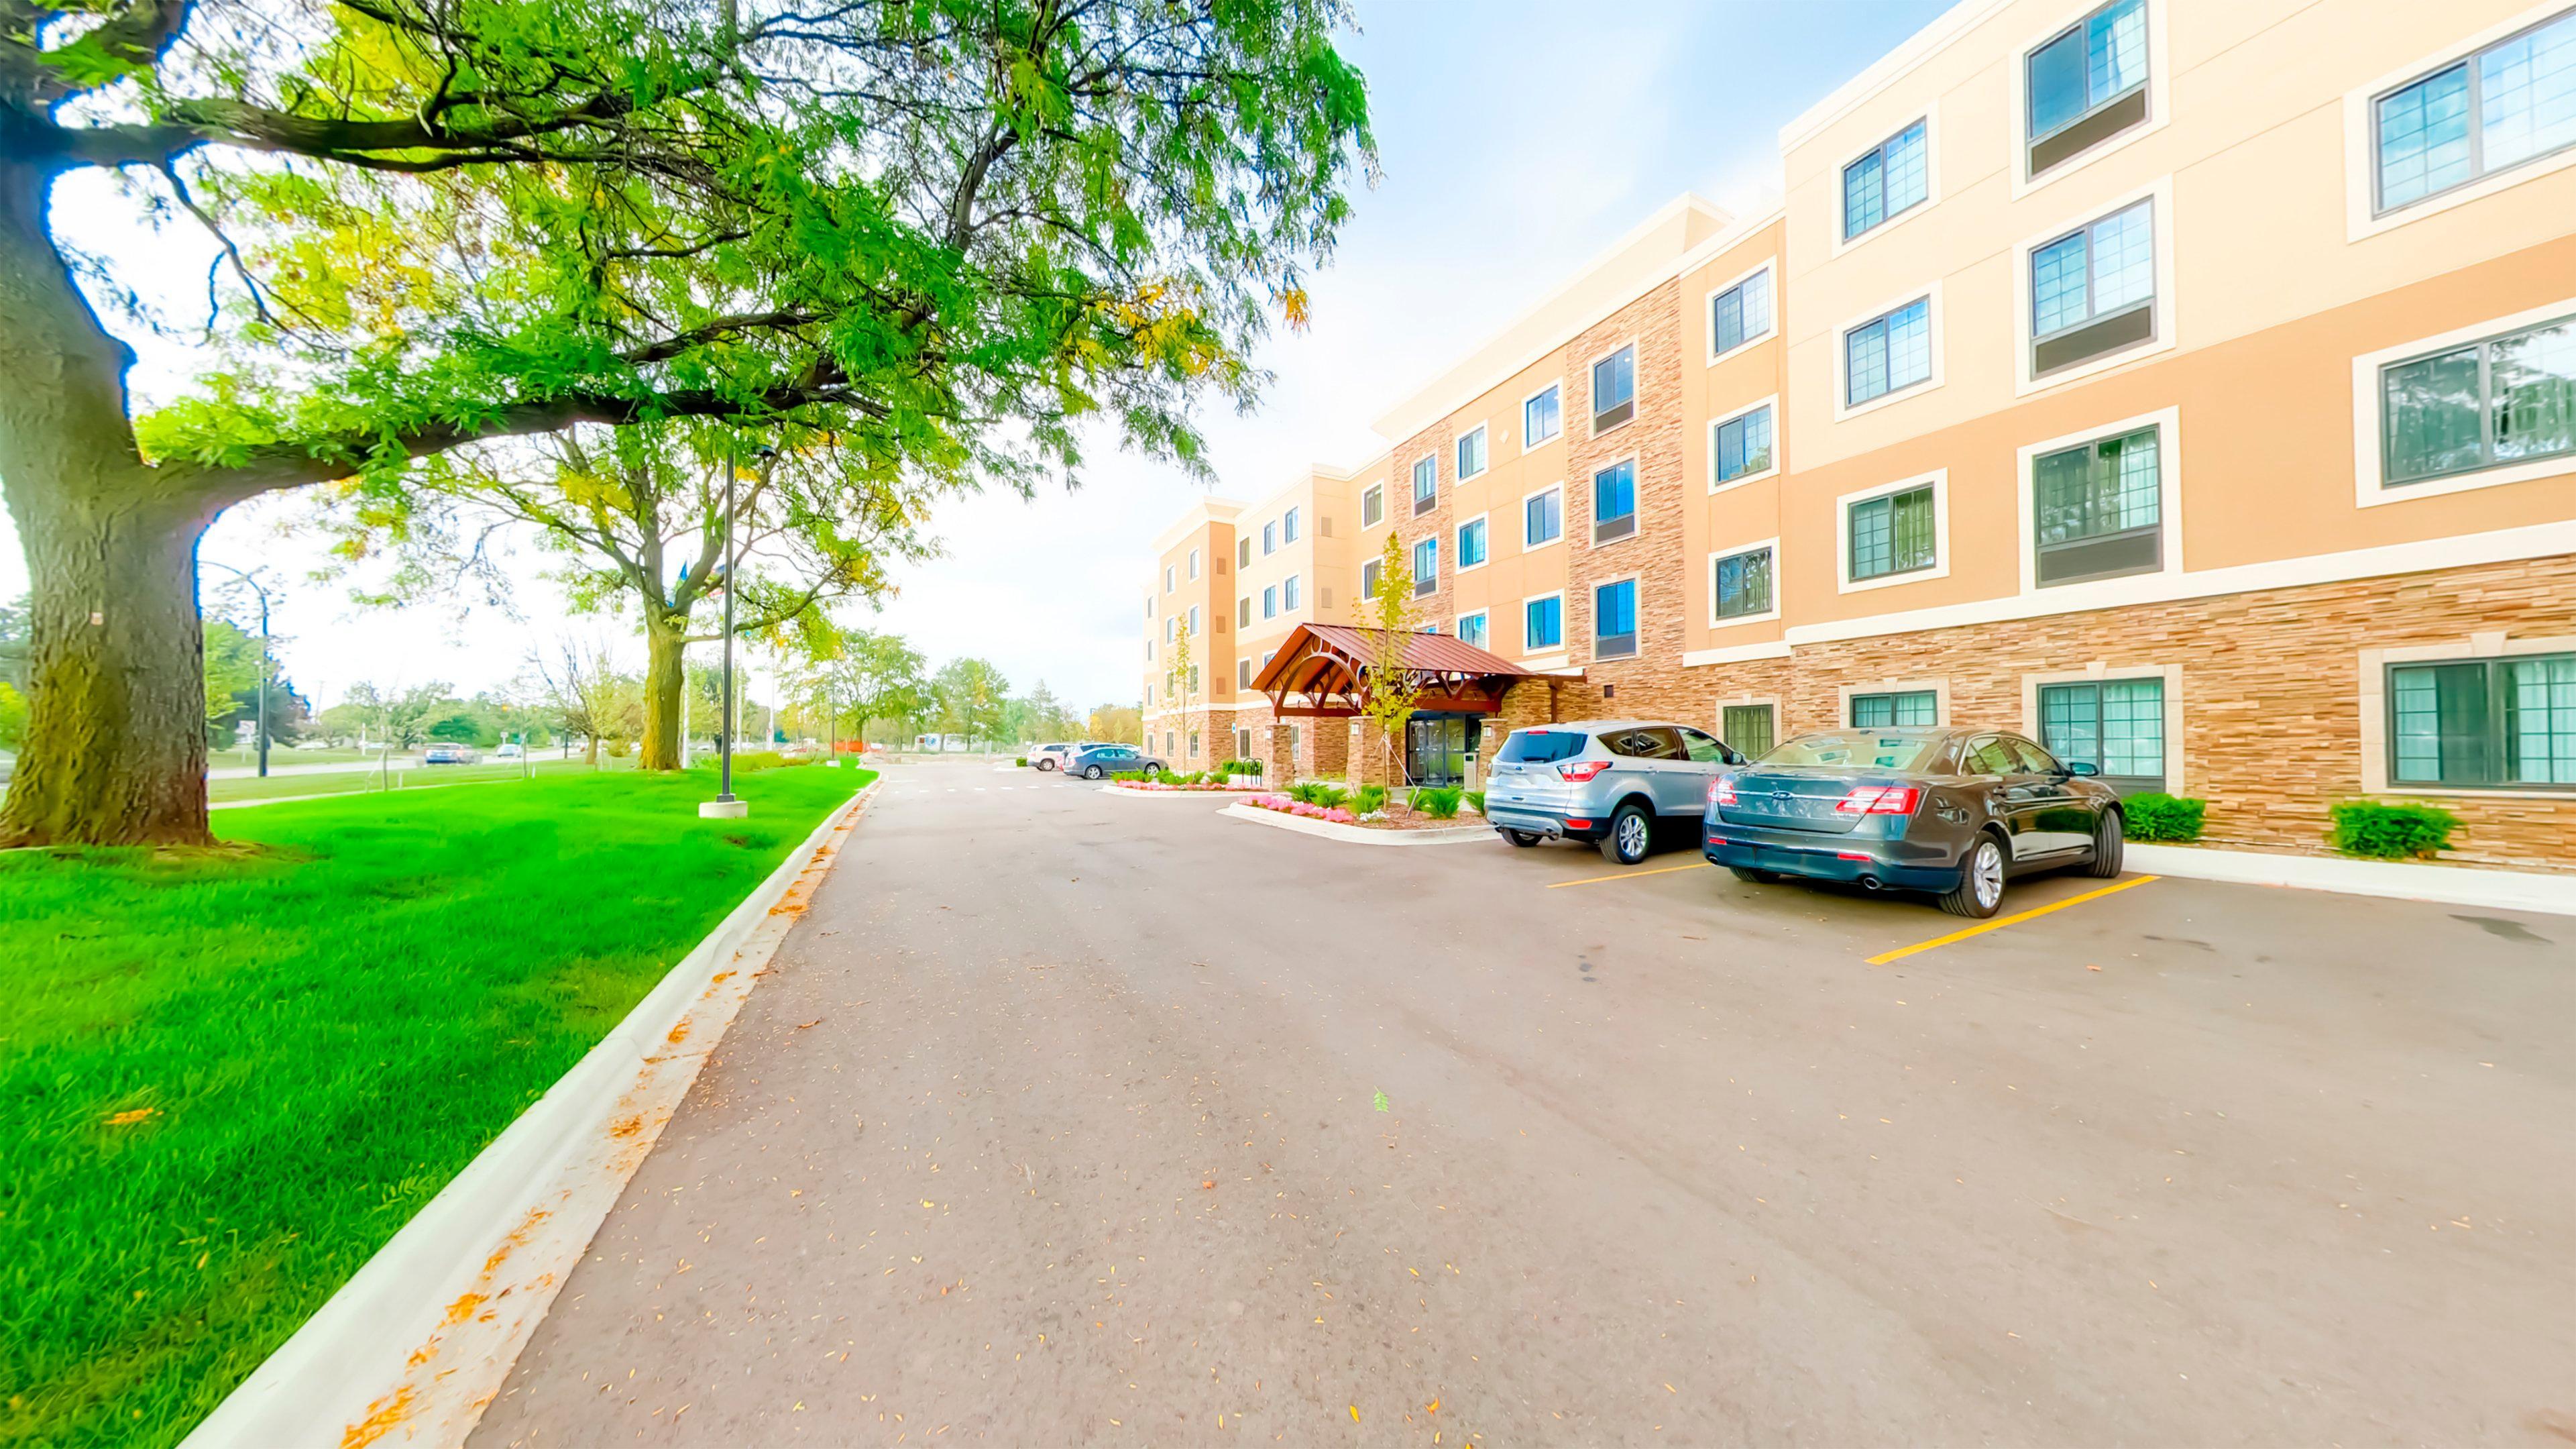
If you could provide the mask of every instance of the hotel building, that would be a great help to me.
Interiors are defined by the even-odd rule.
[[[1688,196],[1666,207],[1549,297],[1496,309],[1502,330],[1375,421],[1386,452],[1350,470],[1314,468],[1254,505],[1204,501],[1163,533],[1146,595],[1148,733],[1177,769],[1247,753],[1336,776],[1350,765],[1345,722],[1280,717],[1254,683],[1298,623],[1359,623],[1372,560],[1391,529],[1414,561],[1421,621],[1528,672],[1492,720],[1470,713],[1419,720],[1407,744],[1421,774],[1465,774],[1509,726],[1553,718],[1660,716],[1711,728],[1743,749],[1835,724],[1987,723],[2021,730],[2124,787],[2206,798],[2212,841],[2313,850],[2337,799],[2426,798],[2462,817],[2455,856],[2493,864],[2576,864],[2576,2],[2380,0],[1966,0],[1782,131],[1782,208],[1741,218]],[[1200,682],[1178,698],[1165,670],[1179,630],[1191,629]]]

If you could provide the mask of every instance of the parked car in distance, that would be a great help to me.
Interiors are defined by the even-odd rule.
[[[1070,754],[1087,747],[1079,742],[1040,743],[1029,750],[1026,757],[1030,766],[1041,771],[1060,770]]]
[[[1706,731],[1662,720],[1563,721],[1515,730],[1506,740],[1487,784],[1484,812],[1489,822],[1514,846],[1529,847],[1553,838],[1596,842],[1606,858],[1619,865],[1635,864],[1647,855],[1658,827],[1698,821],[1711,780],[1723,769],[1746,762],[1743,755]]]
[[[1062,766],[1065,773],[1089,780],[1100,780],[1110,774],[1134,771],[1159,771],[1166,767],[1160,759],[1146,755],[1135,746],[1120,744],[1100,744],[1079,747],[1068,756]]]
[[[472,763],[475,757],[473,751],[466,746],[455,744],[432,744],[423,751],[423,763],[427,765]]]
[[[522,746],[516,743],[504,743],[495,748],[494,755],[495,760],[514,760],[522,758],[525,752]]]
[[[1934,893],[1945,910],[1974,919],[1996,914],[2009,876],[2075,864],[2104,879],[2121,873],[2124,836],[2119,798],[2089,763],[2062,763],[2038,745],[2006,730],[1947,728],[1835,729],[1801,735],[1710,784],[1704,820],[1704,855],[1745,880],[1764,884],[1790,876]]]

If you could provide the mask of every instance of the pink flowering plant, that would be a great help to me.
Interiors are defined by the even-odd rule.
[[[1341,824],[1357,824],[1359,818],[1349,809],[1341,807],[1325,807],[1298,801],[1284,795],[1274,793],[1254,796],[1245,802],[1256,807],[1308,818]]]

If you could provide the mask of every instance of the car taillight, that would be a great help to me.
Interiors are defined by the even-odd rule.
[[[1588,782],[1610,767],[1608,761],[1576,761],[1558,764],[1556,768],[1562,778],[1574,782]]]
[[[1837,804],[1836,813],[1862,815],[1875,814],[1910,815],[1915,809],[1920,793],[1918,787],[1902,786],[1863,786],[1855,786]]]
[[[1722,776],[1712,781],[1707,791],[1707,798],[1709,802],[1722,807],[1735,805],[1737,801],[1737,791],[1731,777]]]

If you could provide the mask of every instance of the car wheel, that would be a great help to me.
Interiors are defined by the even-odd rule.
[[[2091,858],[2087,866],[2087,874],[2099,878],[2112,878],[2122,874],[2124,859],[2124,836],[2122,815],[2115,809],[2105,809],[2097,822]]]
[[[1101,766],[1095,764],[1086,767],[1082,773],[1085,780],[1097,781],[1103,777],[1104,772]]]
[[[1991,835],[1979,837],[1962,865],[1960,884],[1940,897],[1941,908],[1955,915],[1979,919],[1992,917],[1998,910],[2004,894],[2005,860],[2003,848]]]
[[[1777,872],[1764,869],[1738,866],[1729,868],[1739,880],[1756,884],[1775,884],[1782,878]]]
[[[1500,832],[1514,847],[1531,848],[1541,843],[1541,836],[1533,832],[1505,829]]]
[[[1651,821],[1639,806],[1632,803],[1620,806],[1614,813],[1607,831],[1600,841],[1601,853],[1612,863],[1624,866],[1641,862],[1650,851],[1652,831]]]

